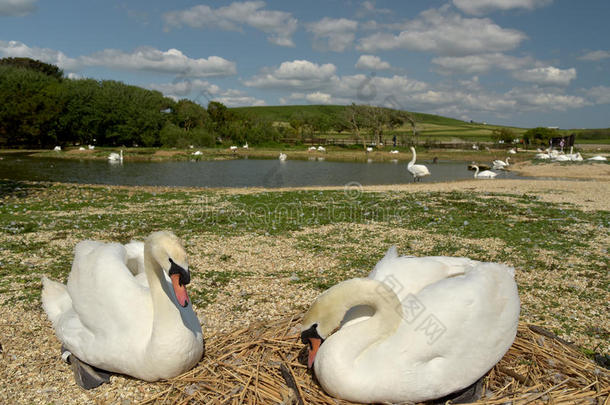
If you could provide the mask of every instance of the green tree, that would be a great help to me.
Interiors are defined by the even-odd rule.
[[[11,58],[4,58],[0,59],[0,66],[10,66],[18,68],[22,68],[39,72],[59,80],[63,79],[63,71],[56,66],[49,64],[36,60],[28,58]]]
[[[514,132],[511,130],[507,128],[497,128],[492,131],[492,135],[496,141],[502,141],[505,143],[512,143],[516,136]]]
[[[551,138],[560,136],[557,130],[543,127],[537,127],[527,130],[523,135],[523,139],[526,144],[543,145],[548,145]]]

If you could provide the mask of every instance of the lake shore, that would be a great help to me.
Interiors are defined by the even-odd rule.
[[[113,376],[110,383],[88,393],[75,386],[70,367],[59,359],[60,344],[39,304],[40,276],[45,275],[65,282],[70,266],[74,244],[85,238],[125,241],[144,238],[150,231],[161,228],[172,229],[184,240],[194,273],[189,291],[207,337],[222,334],[251,323],[303,312],[323,289],[343,279],[365,275],[391,244],[397,244],[400,253],[419,255],[453,255],[506,263],[518,269],[516,277],[522,302],[521,321],[539,324],[588,351],[608,353],[610,315],[607,260],[610,189],[609,164],[588,165],[526,164],[514,168],[546,177],[550,172],[561,179],[521,180],[471,180],[446,183],[369,186],[349,191],[339,187],[318,187],[294,189],[207,189],[159,187],[94,186],[51,183],[8,182],[3,184],[0,240],[3,252],[0,282],[0,396],[18,403],[129,403],[150,398],[166,387],[160,383],[147,383],[122,376]],[[406,206],[403,221],[399,226],[381,219],[336,217],[326,218],[320,208],[332,204],[351,204],[356,201],[368,210]],[[254,220],[255,207],[296,203],[315,221],[298,223]],[[458,226],[442,224],[451,217]],[[253,219],[242,222],[244,212]]]
[[[287,146],[283,148],[278,146],[272,148],[260,147],[238,148],[233,150],[229,148],[190,148],[184,149],[152,148],[113,148],[105,147],[81,150],[76,147],[71,147],[61,151],[45,150],[20,150],[0,149],[0,153],[28,153],[35,157],[86,160],[107,160],[109,153],[124,150],[124,162],[183,160],[223,160],[248,158],[253,159],[277,159],[280,153],[285,153],[288,159],[305,160],[323,158],[328,161],[349,162],[386,162],[394,160],[402,162],[411,160],[412,156],[408,147],[395,148],[387,147],[376,149],[367,153],[360,149],[343,148],[330,146],[323,151],[310,151],[302,146]],[[511,158],[511,164],[532,160],[536,152],[534,149],[522,150],[516,154],[508,154],[506,148],[501,148],[486,150],[434,148],[429,148],[418,146],[417,156],[420,163],[431,163],[433,159],[454,161],[473,162],[490,165],[493,160]],[[599,154],[610,156],[610,145],[598,144],[585,144],[578,145],[577,150],[581,150],[585,158]],[[399,153],[390,153],[396,149]]]

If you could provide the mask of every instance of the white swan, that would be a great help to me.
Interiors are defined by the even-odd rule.
[[[373,148],[371,147],[366,147],[366,152],[369,153],[373,151]]]
[[[77,244],[71,272],[68,278],[67,286],[43,277],[42,305],[54,327],[56,334],[67,350],[81,361],[104,370],[128,375],[147,381],[153,381],[174,377],[192,368],[201,358],[203,351],[203,339],[201,325],[189,302],[185,286],[191,280],[186,253],[179,239],[173,233],[162,231],[151,234],[144,243],[135,242],[125,245],[87,240]]]
[[[597,156],[594,156],[586,159],[589,161],[606,161],[607,159],[606,157],[599,155],[595,155]]]
[[[287,159],[287,155],[284,153],[280,153],[279,157],[278,157],[280,161],[285,161]]]
[[[509,162],[510,157],[507,157],[505,161],[499,160],[494,160],[492,163],[493,168],[497,170],[502,169],[504,169],[509,166]]]
[[[425,165],[415,164],[416,160],[416,152],[414,147],[409,147],[413,155],[412,160],[407,164],[407,169],[413,176],[414,183],[418,178],[421,182],[421,177],[430,175],[430,171],[428,169]]]
[[[112,152],[109,154],[108,159],[111,162],[123,162],[123,151],[121,148],[120,153]]]
[[[474,178],[481,178],[492,179],[496,177],[497,173],[494,172],[489,170],[485,170],[479,173],[479,167],[476,165],[471,166],[475,169]]]
[[[391,150],[390,153],[393,154],[397,154],[400,152],[397,150]]]
[[[439,398],[473,384],[496,364],[510,347],[516,335],[520,306],[513,268],[501,264],[480,262],[464,258],[442,257],[398,257],[395,247],[390,249],[366,279],[351,279],[335,285],[318,297],[302,320],[301,340],[309,346],[309,366],[313,364],[316,377],[326,392],[335,397],[355,402],[374,403],[389,403],[418,402]]]

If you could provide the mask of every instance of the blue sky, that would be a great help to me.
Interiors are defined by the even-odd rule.
[[[464,119],[524,127],[557,126],[563,128],[610,127],[610,5],[607,0],[466,0],[340,1],[336,0],[280,1],[76,1],[0,0],[0,57],[16,56],[31,57],[60,66],[68,76],[116,80],[160,91],[174,98],[191,98],[205,106],[210,99],[230,106],[300,104],[374,104]]]

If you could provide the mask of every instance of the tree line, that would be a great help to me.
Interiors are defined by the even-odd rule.
[[[339,134],[348,132],[356,136],[365,148],[367,144],[381,142],[384,136],[405,124],[411,124],[415,135],[415,122],[407,112],[380,107],[352,104],[330,115],[296,112],[289,117],[286,123],[278,123],[255,114],[235,111],[216,101],[210,101],[206,108],[187,99],[176,100],[164,96],[159,92],[110,80],[78,79],[67,78],[57,66],[27,58],[2,58],[0,62],[0,146],[41,148],[69,145],[130,146],[167,146],[171,147],[210,146],[227,143],[272,144],[289,138],[303,143],[331,132]]]
[[[45,148],[57,145],[142,146],[212,146],[224,140],[236,142],[276,142],[281,136],[271,123],[251,117],[238,117],[221,103],[212,101],[208,104],[207,109],[187,99],[176,101],[157,92],[111,80],[77,79],[66,78],[59,67],[27,58],[2,58],[0,62],[0,145],[6,147],[24,147]]]

